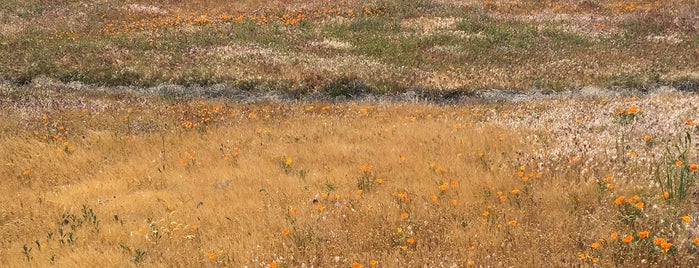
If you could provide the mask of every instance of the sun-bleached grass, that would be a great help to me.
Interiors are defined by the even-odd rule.
[[[353,79],[363,82],[372,92],[400,92],[413,88],[470,92],[495,88],[564,90],[592,86],[640,88],[697,81],[697,28],[694,22],[698,8],[696,1],[648,1],[642,0],[610,1],[462,1],[404,0],[309,1],[192,1],[184,3],[153,1],[108,1],[99,4],[64,1],[8,0],[0,4],[0,77],[18,84],[27,84],[38,77],[46,76],[67,82],[76,81],[94,84],[128,86],[154,86],[166,83],[185,85],[209,85],[221,83],[243,88],[251,84],[270,85],[275,91],[313,94],[325,90],[338,80]],[[231,53],[230,48],[242,51]]]
[[[153,266],[344,267],[356,265],[384,267],[411,266],[589,266],[597,263],[604,266],[673,265],[697,263],[696,187],[691,183],[686,200],[664,195],[667,190],[656,183],[656,163],[665,168],[687,169],[696,181],[691,164],[698,163],[696,144],[691,144],[680,166],[665,160],[677,158],[673,147],[685,133],[696,136],[697,95],[673,92],[633,97],[556,97],[518,102],[475,102],[457,107],[428,104],[354,103],[237,103],[220,100],[171,100],[145,95],[57,91],[55,87],[36,85],[30,88],[3,87],[3,124],[0,197],[1,226],[0,260],[11,266]],[[624,124],[619,120],[620,110],[635,117]],[[28,94],[13,94],[17,89]],[[632,242],[623,243],[630,234]]]

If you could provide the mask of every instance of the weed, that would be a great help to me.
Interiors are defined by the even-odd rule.
[[[136,248],[134,255],[133,259],[132,257],[133,262],[138,263],[142,262],[143,260],[143,258],[146,252],[145,250],[137,249]]]
[[[688,131],[674,146],[674,151],[668,145],[666,149],[667,152],[662,159],[655,164],[654,171],[654,179],[659,184],[663,194],[666,193],[665,199],[671,202],[681,203],[687,197],[687,193],[690,188],[696,181],[699,175],[695,164],[690,163],[688,155],[693,147],[691,132]]]
[[[22,252],[25,256],[28,263],[31,259],[30,252],[31,254],[32,249],[31,247],[27,247],[27,246],[25,243],[22,248]]]

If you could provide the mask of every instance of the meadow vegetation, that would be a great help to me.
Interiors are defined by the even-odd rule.
[[[0,92],[2,135],[0,217],[0,261],[11,266],[89,266],[312,267],[594,266],[674,266],[699,263],[699,218],[697,125],[699,97],[694,93],[671,91],[635,97],[611,96],[557,97],[519,102],[477,102],[455,105],[438,105],[426,103],[293,102],[245,103],[222,98],[167,98],[145,93],[73,89],[57,84],[19,87],[4,83]]]
[[[10,267],[590,267],[670,267],[699,265],[699,127],[694,122],[699,119],[699,45],[696,1],[595,0],[491,1],[450,0],[244,1],[199,0],[195,1],[71,1],[5,0],[0,3],[0,149],[0,264]]]
[[[637,0],[613,1],[582,0],[512,1],[363,0],[343,1],[158,1],[140,0],[118,1],[67,1],[7,0],[0,3],[0,73],[5,79],[18,84],[26,84],[38,76],[105,85],[128,85],[151,86],[167,83],[183,85],[209,85],[222,83],[233,86],[262,88],[305,94],[332,89],[331,85],[342,80],[358,80],[370,90],[379,93],[402,91],[413,88],[469,92],[492,88],[561,90],[592,86],[637,88],[671,85],[699,80],[699,29],[696,22],[699,6],[694,0],[657,1]]]

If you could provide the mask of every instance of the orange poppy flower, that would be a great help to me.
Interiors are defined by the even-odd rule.
[[[650,234],[649,231],[640,231],[638,234],[640,238],[647,238],[649,235]]]
[[[625,196],[620,196],[616,199],[615,199],[614,203],[617,205],[621,205],[625,198]]]
[[[633,240],[633,236],[629,235],[626,236],[626,237],[622,239],[622,242],[626,244],[628,244]]]

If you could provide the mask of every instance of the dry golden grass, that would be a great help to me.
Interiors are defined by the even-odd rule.
[[[679,202],[662,198],[664,189],[653,183],[652,168],[664,154],[673,157],[664,147],[674,145],[682,133],[698,134],[685,118],[699,118],[696,94],[661,93],[635,98],[577,97],[502,103],[474,103],[458,106],[440,106],[428,104],[314,103],[233,103],[220,100],[185,100],[176,103],[150,96],[60,90],[49,87],[5,88],[2,92],[2,145],[0,197],[0,261],[9,266],[125,267],[142,265],[150,267],[242,267],[345,267],[357,265],[382,267],[549,266],[665,266],[697,264],[696,216],[685,223],[681,216],[694,215],[696,195]],[[684,168],[691,171],[690,163],[697,163],[696,144],[684,157]],[[622,194],[629,203],[628,212],[614,202]],[[629,234],[635,239],[628,245],[620,241]],[[617,106],[630,112],[615,116]],[[661,237],[666,243],[652,244]],[[632,210],[641,203],[644,210]]]

